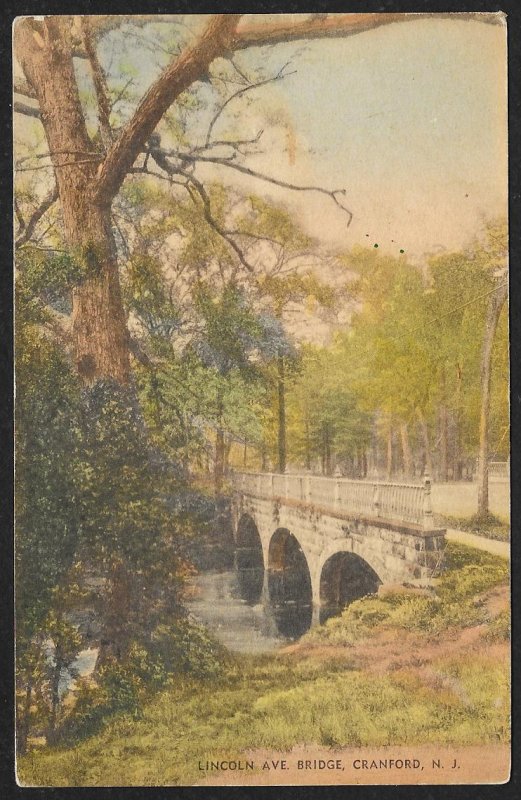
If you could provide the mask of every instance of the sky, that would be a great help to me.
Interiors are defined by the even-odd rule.
[[[421,262],[425,253],[463,247],[478,233],[486,219],[507,213],[507,128],[506,27],[456,15],[449,18],[427,16],[388,25],[343,39],[327,39],[248,49],[236,54],[237,63],[251,75],[260,66],[266,74],[275,74],[287,61],[289,76],[231,103],[215,133],[225,135],[231,131],[239,138],[253,136],[263,127],[260,154],[248,157],[245,163],[287,182],[347,190],[343,201],[354,216],[348,229],[347,218],[328,197],[317,193],[291,193],[234,174],[230,183],[247,191],[267,195],[291,207],[306,230],[327,245],[346,250],[356,245],[370,245],[396,255],[403,249],[413,261]],[[120,57],[130,63],[138,90],[143,92],[159,72],[160,46],[146,50],[126,30],[119,34]],[[117,60],[110,51],[110,35],[101,46],[101,57],[112,81]],[[227,181],[225,169],[206,170],[206,177]],[[204,17],[183,17],[197,29],[205,23]],[[201,118],[211,118],[212,109],[200,109]],[[154,36],[153,25],[147,36]]]
[[[346,203],[354,215],[350,228],[328,199],[315,196],[300,204],[300,212],[309,230],[325,240],[347,247],[357,244],[371,244],[396,253],[402,248],[413,257],[441,248],[458,248],[471,240],[486,218],[507,213],[507,140],[506,27],[455,18],[428,18],[394,24],[343,39],[310,42],[291,62],[298,72],[266,91],[278,99],[296,135],[296,151],[293,165],[283,158],[277,164],[285,179],[297,182],[313,181],[332,189],[346,187]],[[271,59],[280,66],[297,49],[292,44],[272,48]],[[265,164],[274,163],[272,154]]]

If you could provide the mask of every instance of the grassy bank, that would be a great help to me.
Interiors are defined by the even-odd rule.
[[[19,780],[28,785],[187,785],[199,780],[198,760],[235,758],[248,749],[261,748],[286,751],[303,742],[333,747],[431,743],[460,745],[507,741],[509,721],[508,612],[505,606],[508,564],[499,558],[451,544],[448,556],[448,568],[433,597],[405,591],[356,602],[339,617],[309,633],[300,643],[273,656],[235,659],[218,680],[204,683],[178,680],[143,708],[138,718],[114,717],[99,734],[74,746],[34,750],[19,761]]]
[[[510,541],[510,531],[511,529],[509,521],[492,514],[483,515],[461,516],[456,516],[436,514],[435,519],[436,524],[444,528],[451,528],[498,541]]]

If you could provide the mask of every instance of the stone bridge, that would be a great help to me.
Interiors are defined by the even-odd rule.
[[[314,622],[324,620],[355,599],[377,591],[381,584],[428,584],[440,569],[445,543],[445,531],[434,527],[430,499],[431,481],[427,476],[422,484],[402,484],[329,478],[307,475],[252,473],[240,473],[233,476],[232,514],[236,549],[236,564],[243,598],[253,604],[263,601],[272,607],[279,630],[289,635],[300,635]]]

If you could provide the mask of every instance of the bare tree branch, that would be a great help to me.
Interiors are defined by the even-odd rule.
[[[170,64],[148,90],[138,106],[133,116],[109,151],[99,172],[94,191],[94,199],[100,202],[109,203],[118,191],[128,171],[143,147],[144,143],[155,129],[164,114],[177,97],[193,83],[206,73],[211,62],[217,57],[228,51],[240,15],[228,14],[213,16],[203,33],[195,43],[185,49],[181,55]]]
[[[238,27],[233,43],[233,49],[238,50],[254,46],[260,46],[304,39],[344,37],[403,20],[414,15],[402,13],[367,13],[355,14],[334,14],[322,16],[313,15],[300,22],[246,23]]]
[[[20,233],[26,228],[26,223],[24,219],[16,197],[15,195],[14,200],[14,209],[15,213],[19,226]]]
[[[110,103],[110,111],[112,111],[120,100],[124,97],[126,91],[130,85],[134,83],[134,78],[130,77],[126,82],[122,88]]]
[[[131,353],[138,361],[148,368],[152,368],[154,365],[153,361],[143,349],[139,341],[134,337],[129,334],[128,339],[128,346]]]
[[[202,201],[203,207],[203,213],[206,221],[218,234],[223,239],[224,239],[236,254],[241,264],[251,273],[255,271],[253,266],[247,260],[242,250],[233,239],[233,233],[222,227],[212,215],[210,199],[202,183],[191,175],[186,175],[189,185],[186,187],[193,201],[195,197],[189,188],[193,186]]]
[[[44,199],[38,207],[33,213],[27,222],[22,226],[22,230],[15,242],[15,246],[19,247],[29,241],[33,234],[37,224],[44,215],[49,209],[58,199],[58,188],[55,186]]]
[[[98,116],[102,141],[106,148],[110,147],[113,136],[110,124],[110,106],[108,98],[108,88],[106,78],[98,58],[96,51],[91,28],[91,18],[86,16],[81,16],[81,23],[83,34],[83,39],[90,66],[97,100],[98,110]]]
[[[15,100],[13,104],[13,111],[20,114],[38,119],[41,119],[41,114],[39,108],[27,104],[20,101]]]
[[[23,95],[28,98],[32,99],[36,99],[36,94],[29,82],[23,79],[18,79],[14,81],[13,89],[14,93]]]
[[[78,160],[68,161],[57,164],[52,163],[48,164],[42,164],[31,167],[16,166],[16,172],[25,172],[34,171],[51,168],[56,169],[73,165],[86,164],[90,163],[94,163],[99,160],[100,156],[96,158],[80,159]]]
[[[57,155],[69,155],[92,156],[94,161],[103,159],[103,155],[97,151],[87,151],[66,149],[68,150],[58,150],[41,153],[31,154],[23,157],[17,160],[16,165],[18,168],[27,161],[34,160],[32,159],[39,160],[46,158],[51,158]]]
[[[220,147],[230,147],[236,150],[240,150],[241,147],[250,146],[256,144],[258,144],[265,130],[261,129],[256,135],[255,137],[247,139],[225,140],[214,140],[210,142],[207,141],[204,145],[194,148],[191,152],[196,153]]]
[[[281,180],[259,172],[248,167],[226,158],[215,157],[192,153],[184,153],[177,151],[164,151],[166,155],[179,159],[182,162],[192,163],[199,162],[211,163],[224,166],[250,176],[271,184],[294,191],[303,192],[317,192],[325,195],[331,198],[341,211],[347,215],[348,219],[347,226],[351,223],[353,215],[351,211],[339,200],[339,196],[346,196],[346,189],[329,190],[321,187],[310,185],[300,185]]]
[[[253,90],[277,81],[281,80],[289,75],[295,74],[296,70],[286,74],[284,71],[288,65],[289,61],[281,68],[277,74],[271,77],[255,83],[250,83],[233,93],[220,107],[210,122],[207,132],[205,143],[207,148],[210,145],[213,129],[216,123],[227,106],[234,100]]]
[[[229,230],[220,225],[214,217],[212,213],[210,198],[203,184],[191,174],[170,165],[164,152],[160,148],[154,147],[149,152],[151,157],[159,167],[169,175],[175,183],[180,183],[188,192],[193,202],[195,202],[194,189],[202,202],[203,212],[206,221],[233,250],[236,254],[241,264],[250,272],[254,272],[255,268],[248,261],[243,251],[232,237],[243,236],[255,239],[268,241],[274,244],[280,244],[274,240],[267,237],[236,230]],[[174,180],[175,176],[180,176],[185,179],[182,183]]]

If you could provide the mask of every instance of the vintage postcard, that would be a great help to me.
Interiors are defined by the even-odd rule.
[[[16,357],[16,772],[21,787],[414,784],[501,784],[510,776],[510,516],[506,19],[503,13],[320,13],[316,14],[21,16],[13,24],[14,82]]]

